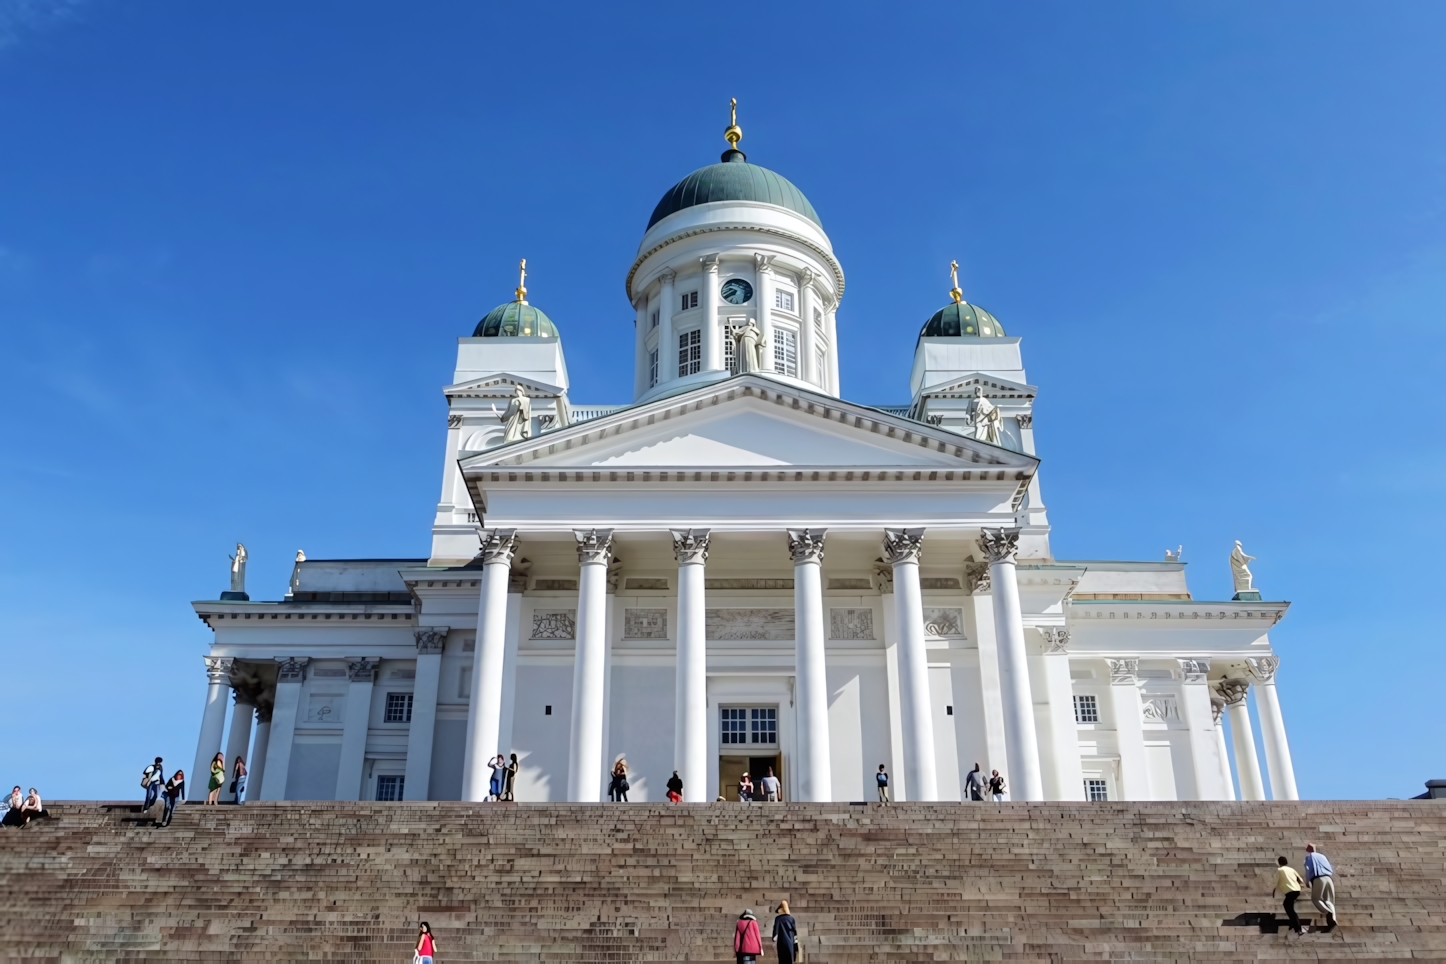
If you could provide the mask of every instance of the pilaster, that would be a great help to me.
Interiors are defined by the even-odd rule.
[[[273,801],[285,800],[301,691],[309,658],[305,657],[277,658],[278,676],[265,771],[265,781],[261,789],[262,800]]]
[[[1039,662],[1039,676],[1044,681],[1049,729],[1048,742],[1042,763],[1047,799],[1077,801],[1084,800],[1082,767],[1080,761],[1078,728],[1073,711],[1073,689],[1068,651],[1070,631],[1058,626],[1039,629],[1044,641],[1044,651],[1038,656],[1031,655],[1030,660]]]
[[[1120,759],[1121,796],[1127,801],[1145,801],[1153,799],[1144,741],[1143,721],[1138,682],[1138,660],[1133,658],[1107,658],[1110,676],[1111,713],[1115,727]]]
[[[429,798],[429,790],[442,657],[446,637],[451,628],[444,626],[433,626],[414,629],[414,641],[417,655],[415,669],[412,711],[408,734],[404,796],[405,800],[425,800]]]
[[[372,692],[380,659],[370,658],[359,658],[347,661],[349,682],[335,795],[335,799],[341,801],[354,801],[360,799],[367,738],[370,726]]]

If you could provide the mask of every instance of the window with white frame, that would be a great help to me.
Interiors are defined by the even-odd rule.
[[[775,370],[788,376],[797,377],[798,371],[797,332],[789,328],[781,327],[775,327],[773,333],[773,339]]]
[[[386,694],[386,699],[384,713],[384,723],[407,723],[411,721],[413,701],[413,694],[409,692],[394,692]]]
[[[1099,716],[1097,698],[1093,695],[1075,695],[1073,699],[1077,724],[1094,724],[1099,723]]]
[[[778,743],[777,730],[777,709],[773,707],[750,708],[750,742],[754,744],[774,744]]]
[[[682,333],[679,337],[678,370],[679,378],[699,372],[701,367],[701,330],[696,329],[691,331]]]
[[[660,309],[653,309],[650,318],[650,329],[656,329],[658,326],[660,318]]]
[[[780,288],[775,290],[775,307],[790,312],[794,311],[794,292]]]
[[[734,336],[737,330],[744,325],[744,318],[730,318],[723,324],[724,366],[730,373],[735,375],[739,373],[736,343]]]
[[[747,708],[725,707],[721,709],[721,724],[720,735],[721,743],[726,745],[737,744],[746,744],[748,740],[748,712]]]
[[[653,387],[658,384],[659,370],[659,349],[652,349],[649,354],[649,387]]]
[[[1107,783],[1104,779],[1089,778],[1084,780],[1085,800],[1092,802],[1107,802],[1109,798]]]
[[[681,301],[680,310],[687,310],[698,307],[698,292],[695,291],[681,294]]]
[[[727,745],[749,745],[770,746],[778,744],[778,707],[720,707],[720,743]]]
[[[825,351],[821,349],[816,352],[815,360],[816,362],[816,379],[820,385],[827,382],[826,369],[827,360]]]
[[[378,775],[376,779],[376,786],[375,801],[402,801],[404,794],[404,775]]]
[[[813,321],[816,329],[822,334],[824,327],[824,320],[822,312],[818,309],[814,309],[813,316]]]

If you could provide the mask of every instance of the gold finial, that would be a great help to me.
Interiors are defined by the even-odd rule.
[[[527,289],[525,288],[526,266],[526,258],[520,260],[519,273],[519,285],[515,292],[516,300],[521,303],[526,304]]]
[[[959,286],[957,277],[958,265],[957,261],[951,260],[950,268],[951,274],[952,287],[949,293],[954,303],[963,303],[963,293]]]
[[[741,129],[737,124],[736,108],[737,104],[736,98],[730,98],[730,125],[725,131],[725,138],[730,145],[730,148],[736,150],[737,146],[743,135]]]

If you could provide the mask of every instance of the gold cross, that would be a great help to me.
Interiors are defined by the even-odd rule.
[[[963,293],[958,284],[957,276],[958,264],[956,260],[951,260],[950,268],[951,274],[952,287],[950,291],[950,295],[954,302],[958,303],[962,302]]]
[[[527,291],[525,287],[526,267],[526,258],[520,260],[519,271],[519,285],[515,293],[517,301],[525,303]]]

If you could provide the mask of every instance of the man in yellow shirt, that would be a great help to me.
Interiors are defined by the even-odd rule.
[[[1278,868],[1272,893],[1279,892],[1284,895],[1283,905],[1293,931],[1298,935],[1304,933],[1294,906],[1302,891],[1303,880],[1300,874],[1288,865],[1288,859],[1282,856],[1278,860]]]

